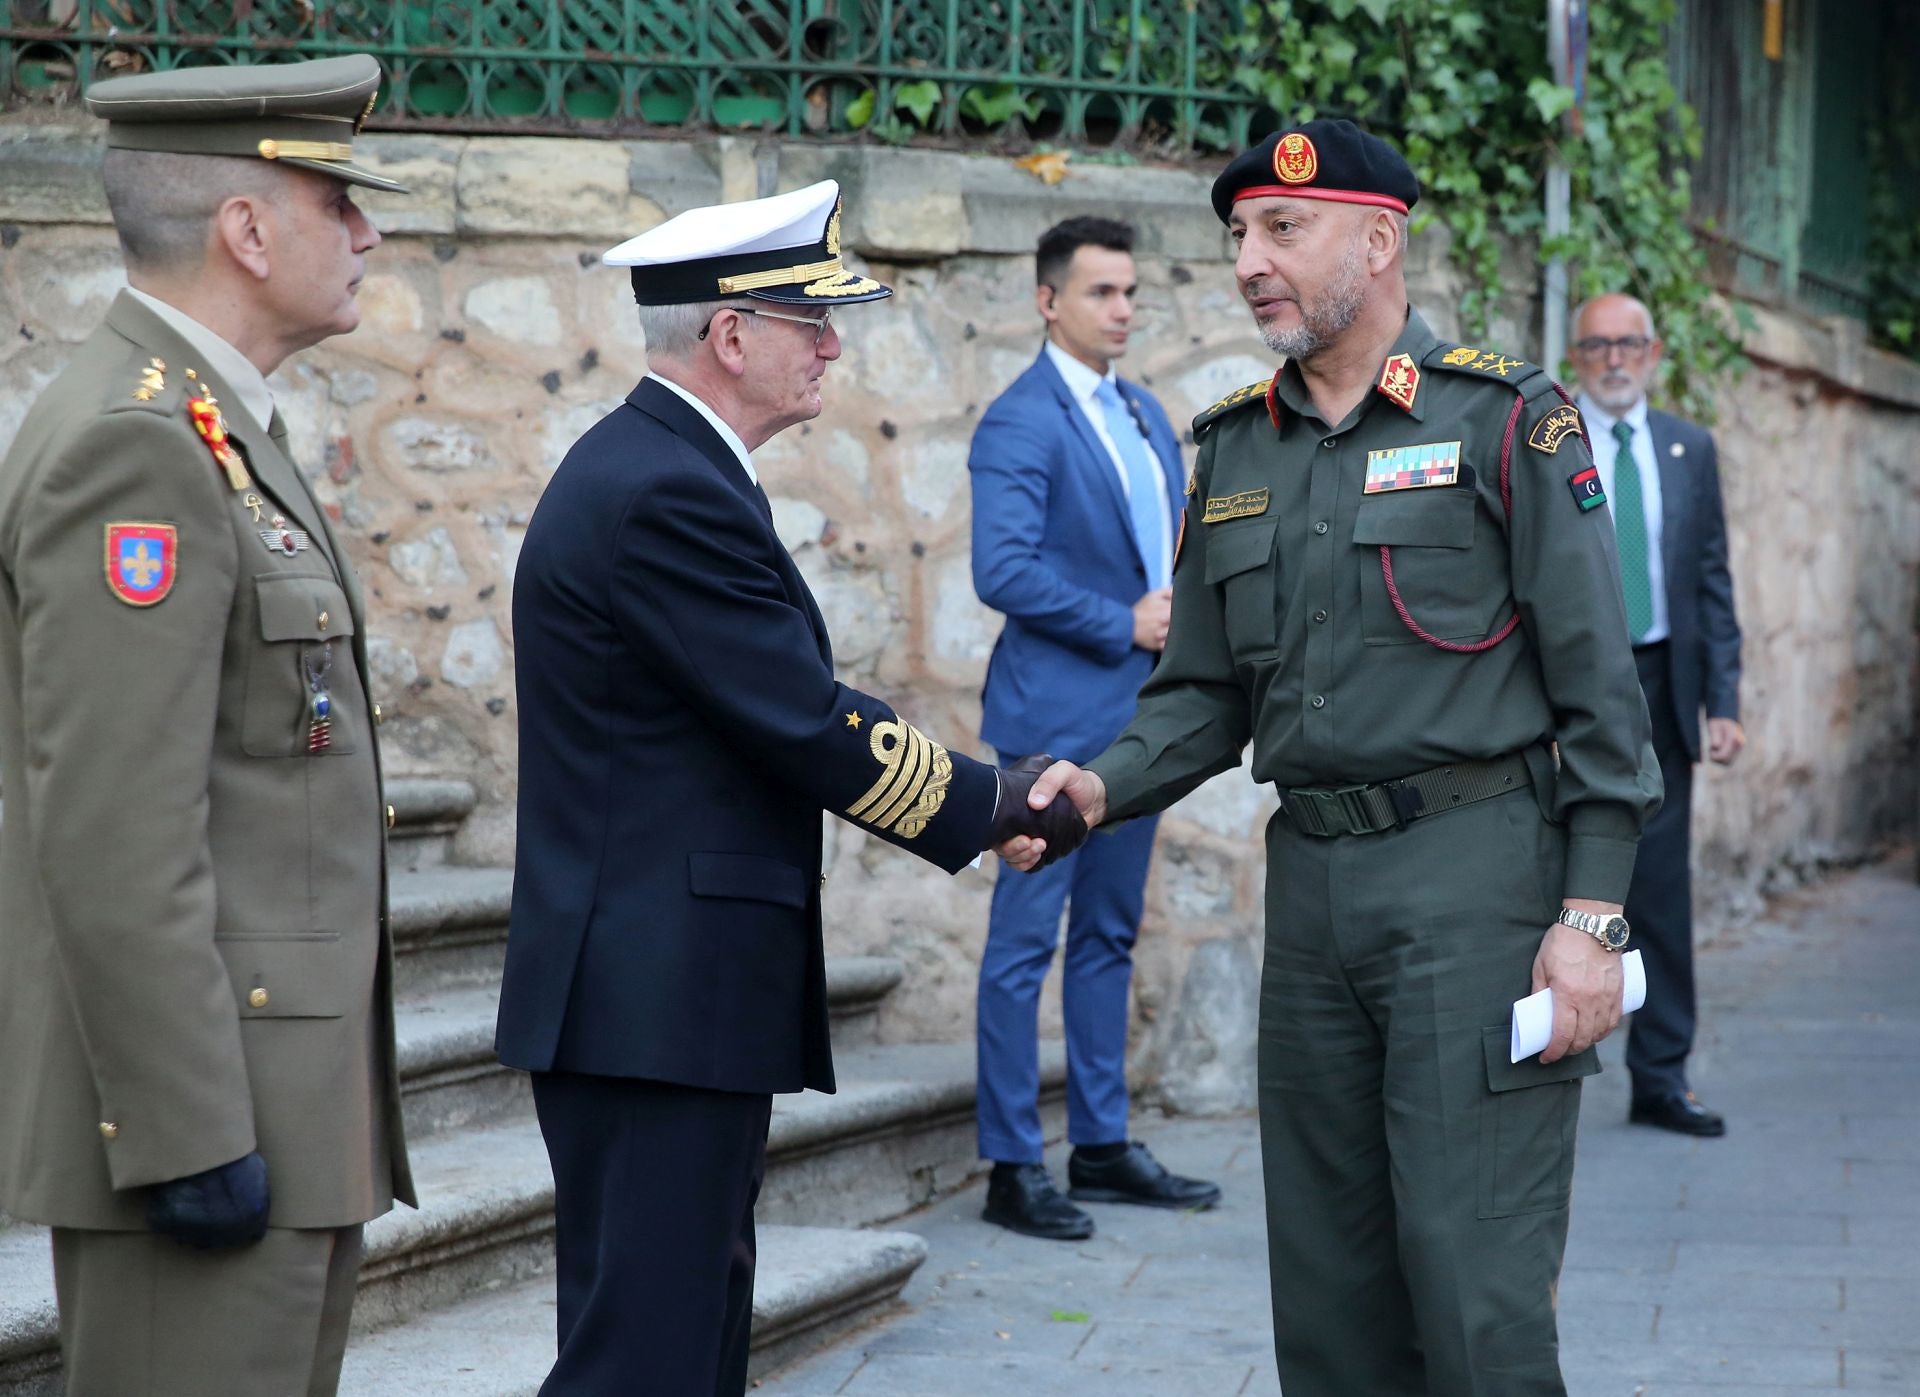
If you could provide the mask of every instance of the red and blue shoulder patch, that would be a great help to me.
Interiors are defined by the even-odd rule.
[[[110,593],[129,606],[150,607],[167,597],[177,577],[177,529],[171,524],[127,521],[105,525],[105,576]]]

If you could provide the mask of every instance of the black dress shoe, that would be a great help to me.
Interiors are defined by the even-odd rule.
[[[1124,1152],[1111,1160],[1095,1161],[1076,1149],[1068,1160],[1069,1196],[1074,1200],[1137,1204],[1174,1209],[1208,1209],[1220,1201],[1222,1195],[1219,1186],[1211,1182],[1174,1175],[1155,1159],[1144,1144],[1130,1141]]]
[[[1629,1123],[1651,1125],[1678,1133],[1699,1137],[1719,1137],[1725,1135],[1726,1127],[1724,1117],[1702,1106],[1690,1091],[1681,1095],[1634,1101],[1630,1108]]]
[[[991,1171],[983,1219],[1024,1235],[1057,1240],[1082,1240],[1094,1235],[1094,1219],[1061,1196],[1043,1165],[996,1163]]]

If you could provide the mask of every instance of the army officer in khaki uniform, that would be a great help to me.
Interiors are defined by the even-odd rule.
[[[1260,1097],[1277,1358],[1288,1397],[1560,1397],[1554,1294],[1565,1239],[1580,1079],[1599,1069],[1592,1047],[1619,1019],[1621,913],[1642,822],[1659,801],[1608,521],[1576,413],[1544,372],[1506,354],[1440,341],[1408,304],[1401,262],[1416,180],[1397,151],[1346,122],[1318,120],[1279,134],[1233,161],[1214,187],[1214,207],[1240,246],[1236,275],[1264,336],[1287,366],[1202,413],[1167,647],[1129,728],[1081,774],[1060,765],[1033,788],[1036,801],[1063,783],[1091,824],[1160,809],[1253,749],[1253,774],[1279,788],[1283,809],[1268,826],[1267,936],[1261,999]],[[1556,992],[1556,1037],[1539,1059],[1508,1061],[1511,1002],[1547,985]]]
[[[0,784],[0,1209],[51,1228],[68,1397],[306,1397],[336,1390],[365,1221],[413,1197],[400,1124],[385,913],[384,808],[366,672],[363,605],[344,550],[293,459],[265,377],[289,354],[356,325],[355,290],[378,234],[350,199],[350,185],[396,186],[353,165],[351,142],[379,87],[378,64],[360,55],[278,66],[201,68],[100,82],[87,103],[109,122],[103,179],[132,284],[29,413],[0,470]]]

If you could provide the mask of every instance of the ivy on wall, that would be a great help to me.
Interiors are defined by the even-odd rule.
[[[1608,290],[1628,290],[1650,306],[1666,346],[1666,397],[1683,412],[1710,420],[1709,390],[1716,376],[1743,363],[1732,315],[1714,295],[1705,258],[1688,223],[1687,161],[1698,152],[1699,128],[1669,78],[1663,25],[1672,18],[1675,0],[1614,0],[1592,6],[1583,134],[1572,135],[1563,119],[1575,94],[1552,81],[1546,55],[1544,4],[1487,6],[1483,0],[1251,0],[1232,75],[1291,120],[1346,114],[1397,140],[1419,176],[1426,197],[1416,222],[1438,219],[1452,231],[1452,256],[1471,282],[1461,310],[1469,333],[1483,331],[1491,305],[1502,295],[1502,239],[1538,241],[1542,257],[1566,257],[1576,300]],[[1571,172],[1571,228],[1564,237],[1544,238],[1545,169],[1556,154]]]

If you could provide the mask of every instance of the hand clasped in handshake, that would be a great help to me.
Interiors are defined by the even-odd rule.
[[[1001,790],[990,833],[991,848],[1004,860],[1025,873],[1044,866],[1078,849],[1105,813],[1105,789],[1098,777],[1064,761],[1057,761],[1042,753],[1023,758],[1001,772]]]

